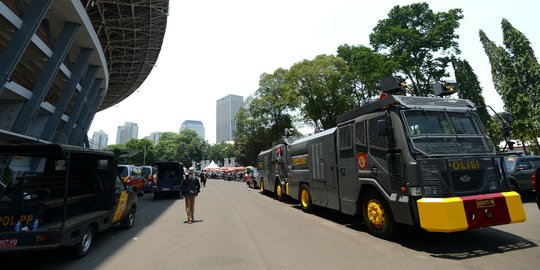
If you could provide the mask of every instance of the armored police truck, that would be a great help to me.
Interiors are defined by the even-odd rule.
[[[287,179],[289,158],[288,149],[288,145],[294,141],[293,137],[291,137],[290,131],[286,128],[285,135],[281,140],[274,142],[272,148],[261,152],[258,156],[257,165],[258,172],[255,185],[259,185],[261,193],[265,193],[268,192],[273,194],[278,200],[283,201],[286,199],[286,194],[288,194],[288,189]]]
[[[417,97],[402,95],[382,95],[379,100],[339,116],[337,127],[295,141],[288,145],[289,169],[287,181],[288,187],[287,194],[294,199],[299,200],[303,211],[311,211],[314,205],[334,209],[349,215],[361,215],[370,233],[383,238],[391,237],[397,230],[399,224],[416,225],[430,232],[454,232],[470,229],[524,221],[526,217],[519,193],[506,191],[501,172],[496,161],[494,145],[486,134],[475,107],[470,100],[438,97]]]

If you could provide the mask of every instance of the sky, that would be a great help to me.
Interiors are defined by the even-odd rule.
[[[257,91],[260,74],[272,73],[279,68],[289,69],[292,65],[305,59],[310,60],[321,54],[336,55],[338,46],[345,44],[369,46],[369,36],[379,20],[385,19],[393,6],[411,4],[419,1],[297,0],[274,0],[270,1],[250,0],[202,0],[192,1],[170,0],[167,27],[161,51],[155,66],[139,89],[120,103],[96,114],[88,133],[90,140],[95,131],[103,130],[108,136],[109,144],[115,144],[117,127],[127,122],[136,122],[139,128],[138,139],[143,138],[154,132],[178,132],[183,120],[201,120],[205,128],[205,139],[213,145],[216,135],[216,100],[231,94],[240,95],[246,98]],[[491,40],[502,46],[501,20],[505,18],[516,28],[526,35],[537,56],[540,49],[540,1],[534,0],[433,0],[427,1],[434,12],[446,11],[453,8],[462,8],[464,16],[457,31],[462,59],[468,60],[480,81],[486,103],[498,111],[503,111],[503,104],[492,83],[490,63],[479,40],[479,29],[483,30]]]

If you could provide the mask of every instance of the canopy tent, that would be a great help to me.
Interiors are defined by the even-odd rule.
[[[219,169],[219,166],[212,160],[210,164],[204,168],[202,169],[205,170]]]

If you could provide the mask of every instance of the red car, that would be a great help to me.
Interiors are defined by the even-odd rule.
[[[116,167],[118,168],[118,172],[123,181],[127,186],[131,186],[134,192],[136,192],[139,197],[144,195],[144,191],[146,186],[146,179],[145,179],[141,168],[133,165],[120,164]]]
[[[532,186],[534,191],[535,189],[536,196],[536,200],[539,210],[540,208],[540,171],[540,167],[533,172],[532,177]]]

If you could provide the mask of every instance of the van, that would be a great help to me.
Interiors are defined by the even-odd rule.
[[[90,250],[97,234],[117,224],[127,229],[133,227],[137,205],[137,196],[117,175],[116,161],[113,153],[71,146],[55,144],[11,144],[9,145],[0,145],[0,253],[11,253],[24,251],[52,249],[63,247],[69,248],[73,256],[77,258],[85,256]]]
[[[181,184],[185,177],[184,172],[184,167],[182,163],[178,162],[158,162],[153,165],[157,169],[156,184],[152,189],[154,194],[154,199],[158,199],[163,195],[161,194],[171,193],[177,196],[177,197],[181,197]]]
[[[139,197],[144,195],[145,185],[146,187],[146,181],[141,168],[133,165],[120,164],[117,166],[119,175],[127,186],[131,186],[136,193]]]
[[[145,191],[152,191],[152,187],[156,185],[155,174],[156,170],[155,169],[153,166],[141,166],[142,172],[146,182],[145,183]]]

